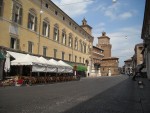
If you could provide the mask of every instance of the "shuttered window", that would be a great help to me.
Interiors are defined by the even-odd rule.
[[[28,42],[28,51],[29,53],[33,53],[33,42],[29,41]]]
[[[58,57],[57,56],[57,49],[54,49],[54,58]]]
[[[78,41],[76,37],[75,42],[75,49],[78,50]]]
[[[43,56],[46,56],[47,52],[47,47],[43,46]]]
[[[54,41],[59,41],[59,31],[57,27],[54,27]]]
[[[64,60],[65,52],[62,52],[62,60]]]
[[[62,32],[62,44],[66,45],[66,33],[64,32]]]
[[[73,47],[73,40],[71,36],[69,36],[69,47]]]
[[[10,43],[10,48],[17,50],[21,49],[20,48],[20,40],[16,38],[12,37],[11,36]]]
[[[50,27],[49,23],[45,21],[43,21],[43,24],[42,35],[46,37],[49,37]]]
[[[30,12],[28,14],[28,27],[30,30],[37,31],[37,19],[36,15]]]
[[[12,21],[21,25],[22,23],[22,10],[23,10],[21,5],[18,3],[14,1],[13,4],[13,8],[12,12],[13,10],[12,15]]]

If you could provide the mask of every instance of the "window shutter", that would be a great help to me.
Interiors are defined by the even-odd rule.
[[[42,35],[44,35],[44,30],[45,24],[43,20],[43,26],[42,31]]]
[[[64,35],[62,31],[62,44],[65,44],[63,43],[64,37]]]
[[[50,30],[50,25],[48,25],[48,36],[49,38]]]
[[[65,32],[65,46],[67,42],[67,36]]]
[[[28,14],[28,28],[30,28],[30,16],[31,16],[29,12]]]
[[[19,23],[21,26],[22,22],[22,10],[24,9],[20,8],[19,15]]]
[[[73,49],[73,38],[71,38],[71,46]]]
[[[16,39],[17,41],[16,49],[19,50],[20,50],[20,40],[18,39]]]
[[[54,26],[53,33],[53,40],[55,40],[55,28]]]
[[[15,2],[13,2],[13,6],[12,13],[12,20],[14,23],[14,18],[15,14],[14,16],[15,12],[15,8],[16,6]]]
[[[59,29],[57,29],[58,31],[58,40],[57,40],[59,43]]]
[[[37,31],[37,17],[35,17],[35,27],[34,31]]]

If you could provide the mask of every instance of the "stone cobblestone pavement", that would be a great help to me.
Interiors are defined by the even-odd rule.
[[[52,84],[44,85],[40,85],[25,87],[12,87],[0,88],[0,113],[150,113],[150,81],[144,78],[136,81],[132,81],[131,78],[125,75],[118,75],[120,76],[110,77],[87,78],[84,78],[79,81],[75,81],[63,83]],[[138,84],[139,80],[144,82],[144,86],[142,89]]]
[[[133,80],[130,78],[128,78],[128,79],[113,87],[99,94],[85,102],[84,102],[69,110],[63,113],[102,113],[150,113],[150,81],[146,78],[139,78],[135,81],[131,81]],[[144,82],[143,83],[143,87],[142,87],[137,83],[140,81]]]

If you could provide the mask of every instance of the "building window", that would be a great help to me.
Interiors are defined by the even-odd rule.
[[[81,58],[80,56],[79,61],[81,64]]]
[[[85,61],[85,60],[83,57],[83,65]]]
[[[47,47],[44,46],[43,49],[43,56],[46,56],[47,51]]]
[[[84,53],[86,53],[86,44],[84,44]]]
[[[29,41],[28,42],[28,51],[29,53],[33,53],[33,42]]]
[[[48,4],[46,2],[45,7],[48,8]]]
[[[42,35],[46,37],[49,37],[50,27],[49,22],[45,21],[43,21],[43,26]]]
[[[69,47],[72,47],[72,39],[73,38],[69,37]]]
[[[80,51],[83,52],[83,45],[81,40],[80,43]]]
[[[0,16],[2,16],[3,12],[3,0],[0,0]]]
[[[55,15],[58,15],[58,13],[59,12],[55,11]]]
[[[65,20],[65,17],[63,17],[63,20]]]
[[[13,4],[13,8],[12,12],[13,10],[12,15],[12,21],[16,23],[21,24],[22,22],[22,6],[18,3],[14,1]]]
[[[62,44],[66,45],[66,33],[64,32],[62,32]]]
[[[54,49],[54,58],[58,57],[57,56],[57,49]]]
[[[59,32],[58,25],[55,25],[54,28],[54,41],[59,41]]]
[[[69,47],[72,47],[72,40],[73,42],[72,36],[73,35],[69,34],[69,45],[68,43]]]
[[[71,61],[71,54],[69,54],[69,61]]]
[[[34,11],[31,10],[28,14],[28,28],[31,30],[36,31],[37,29],[37,18],[34,12]]]
[[[77,56],[75,56],[75,62],[77,62]]]
[[[62,52],[62,60],[64,60],[64,58],[65,52]]]
[[[19,49],[20,45],[20,43],[19,39],[11,37],[10,42],[10,48],[15,49]]]
[[[69,22],[70,27],[71,26],[71,22]]]
[[[75,49],[78,50],[78,41],[76,37],[75,42]]]

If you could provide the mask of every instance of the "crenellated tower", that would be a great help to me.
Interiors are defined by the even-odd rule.
[[[106,37],[106,32],[102,32],[102,36],[98,37],[98,42],[97,47],[98,47],[104,50],[104,58],[106,58],[111,57],[111,51],[112,45],[110,43],[110,39],[107,35]]]

